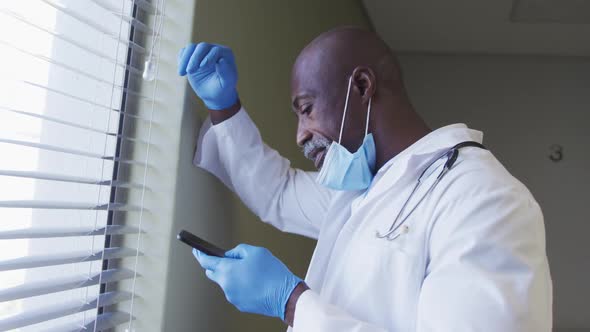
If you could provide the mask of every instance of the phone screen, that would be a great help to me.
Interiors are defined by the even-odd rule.
[[[177,236],[177,239],[190,246],[199,250],[206,254],[211,256],[224,257],[226,251],[208,242],[185,230],[181,230]]]

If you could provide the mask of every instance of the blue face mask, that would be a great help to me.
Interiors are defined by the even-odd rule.
[[[323,165],[316,180],[320,184],[332,189],[339,190],[363,190],[369,187],[372,181],[374,174],[376,155],[375,143],[372,134],[368,133],[368,126],[370,117],[371,105],[371,99],[369,100],[368,107],[364,140],[362,144],[354,154],[350,152],[340,144],[346,115],[351,85],[352,76],[349,81],[338,143],[333,141],[329,147],[325,157]]]

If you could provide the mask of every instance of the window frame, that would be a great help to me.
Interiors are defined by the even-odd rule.
[[[120,176],[119,169],[121,163],[117,160],[123,156],[122,152],[124,141],[123,136],[125,133],[125,115],[127,111],[127,91],[133,78],[130,74],[129,70],[125,70],[122,95],[119,114],[115,155],[115,160],[113,166],[113,172],[111,178],[113,182],[118,181]],[[125,62],[126,66],[132,66],[133,53],[133,49],[131,45],[137,38],[135,31],[135,26],[130,25],[128,40],[130,42],[127,48],[126,58]],[[117,203],[117,193],[122,189],[112,184],[110,190],[109,204],[113,204]],[[107,214],[106,226],[115,225],[115,215],[117,211],[109,210]],[[105,235],[103,250],[112,247],[112,234]],[[108,283],[100,283],[98,295],[104,294],[109,291]],[[111,264],[110,259],[103,259],[102,264],[101,273],[109,269]],[[138,14],[138,7],[134,1],[131,15],[132,19],[136,19]],[[98,306],[97,315],[102,315],[105,311],[105,306]]]

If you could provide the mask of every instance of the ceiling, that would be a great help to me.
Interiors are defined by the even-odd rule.
[[[414,53],[523,54],[548,55],[590,56],[590,0],[409,0],[362,0],[374,28],[391,47],[401,53],[409,52]]]

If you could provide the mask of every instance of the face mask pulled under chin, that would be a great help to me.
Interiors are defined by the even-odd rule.
[[[338,142],[333,142],[329,147],[325,157],[323,165],[316,180],[318,183],[331,189],[344,191],[361,190],[367,189],[373,181],[376,156],[376,152],[374,140],[372,134],[368,133],[368,126],[370,117],[371,105],[371,98],[369,101],[366,121],[365,136],[361,145],[357,151],[352,153],[341,145],[342,135],[347,109],[350,92],[352,77],[350,77],[349,81],[339,138]]]

